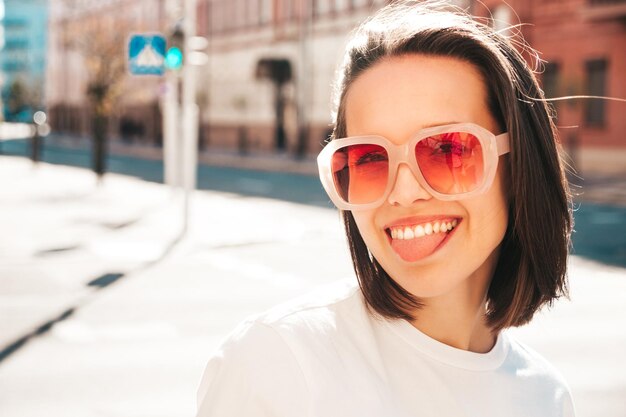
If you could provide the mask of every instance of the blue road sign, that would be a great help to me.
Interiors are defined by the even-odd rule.
[[[130,73],[134,75],[162,75],[165,70],[164,62],[166,51],[166,41],[164,36],[160,34],[135,34],[130,37],[128,47],[128,65]]]

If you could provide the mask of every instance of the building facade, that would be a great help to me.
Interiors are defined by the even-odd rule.
[[[521,28],[525,40],[539,53],[538,77],[548,98],[585,95],[626,99],[626,0],[512,0],[506,3],[499,1],[486,1],[485,5],[493,12],[508,19],[511,24],[525,23]],[[556,123],[559,129],[560,139],[578,171],[584,173],[589,171],[626,172],[626,139],[622,132],[626,129],[626,103],[612,100],[587,98],[552,101],[556,114]],[[477,14],[486,15],[484,8],[476,7]],[[532,65],[538,62],[527,54]]]
[[[283,149],[289,152],[317,153],[330,132],[331,114],[332,84],[349,32],[372,12],[387,3],[383,0],[321,0],[311,1],[289,0],[198,0],[198,32],[209,39],[209,65],[204,69],[200,94],[207,99],[202,107],[203,132],[201,136],[207,145],[223,147],[237,147],[255,150]],[[283,118],[285,142],[281,145],[276,120]],[[281,71],[288,74],[281,79]]]
[[[0,86],[3,106],[3,117],[7,120],[27,122],[32,122],[32,114],[38,109],[43,108],[44,103],[48,11],[46,0],[3,0],[0,9],[4,11],[0,21]]]
[[[210,39],[210,63],[205,73],[202,94],[206,102],[203,117],[206,141],[220,147],[241,146],[242,125],[247,132],[246,145],[262,149],[275,148],[275,88],[270,80],[258,76],[258,64],[264,60],[282,60],[290,63],[294,77],[284,88],[286,97],[285,122],[289,149],[298,148],[298,112],[303,111],[310,131],[307,151],[315,153],[329,131],[333,79],[349,32],[372,11],[384,5],[386,1],[356,0],[319,0],[308,2],[306,8],[297,0],[199,0],[198,27],[202,35]],[[626,0],[530,0],[488,1],[454,2],[509,36],[522,36],[537,53],[526,49],[524,55],[535,70],[548,98],[581,95],[626,98]],[[580,171],[590,168],[617,170],[626,165],[626,141],[620,133],[626,128],[626,103],[599,99],[571,99],[552,102],[562,142]],[[306,16],[309,20],[306,44],[302,42]],[[307,82],[304,86],[298,83],[297,76],[305,73]],[[306,72],[297,69],[303,61],[309,66]],[[298,96],[299,91],[304,97],[304,107]],[[609,161],[603,168],[597,164]]]
[[[196,32],[208,39],[208,64],[198,69],[197,102],[200,108],[200,142],[202,147],[252,151],[318,152],[331,129],[332,85],[349,33],[356,25],[390,0],[196,0]],[[550,99],[574,94],[626,98],[626,0],[482,0],[453,1],[509,36],[521,34],[538,54],[528,50],[524,52]],[[49,69],[48,100],[59,130],[88,132],[84,94],[87,74],[78,52],[68,47],[68,36],[80,32],[81,25],[92,25],[109,17],[128,19],[133,31],[170,31],[173,24],[167,10],[176,0],[51,0]],[[590,156],[599,161],[613,160],[612,166],[622,165],[626,144],[621,133],[626,127],[624,102],[594,99],[573,99],[553,102],[561,140],[583,171]],[[127,76],[111,131],[119,132],[121,126],[141,125],[140,136],[147,142],[160,142],[160,79]]]

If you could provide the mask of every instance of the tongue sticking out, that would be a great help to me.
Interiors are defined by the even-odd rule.
[[[414,262],[426,257],[433,253],[441,243],[447,236],[448,233],[435,233],[407,240],[395,239],[391,239],[391,245],[394,251],[404,260],[408,262]]]

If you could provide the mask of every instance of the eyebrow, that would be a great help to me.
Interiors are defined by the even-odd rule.
[[[448,121],[446,122],[441,122],[429,123],[422,126],[419,130],[421,130],[434,127],[450,125],[464,123],[469,123],[466,121],[467,122],[452,121]],[[358,135],[352,135],[348,134],[347,123],[346,124],[346,134],[344,137],[362,136],[366,136],[368,134]],[[470,123],[474,123],[476,122],[472,122]]]
[[[455,121],[450,121],[446,122],[439,122],[427,124],[421,127],[424,129],[434,127],[443,126],[453,124],[458,124],[463,122]]]

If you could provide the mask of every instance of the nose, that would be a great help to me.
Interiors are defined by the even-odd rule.
[[[389,204],[396,206],[409,206],[419,200],[429,200],[433,197],[421,185],[407,164],[403,163],[398,167],[395,181],[392,189],[388,197]]]

